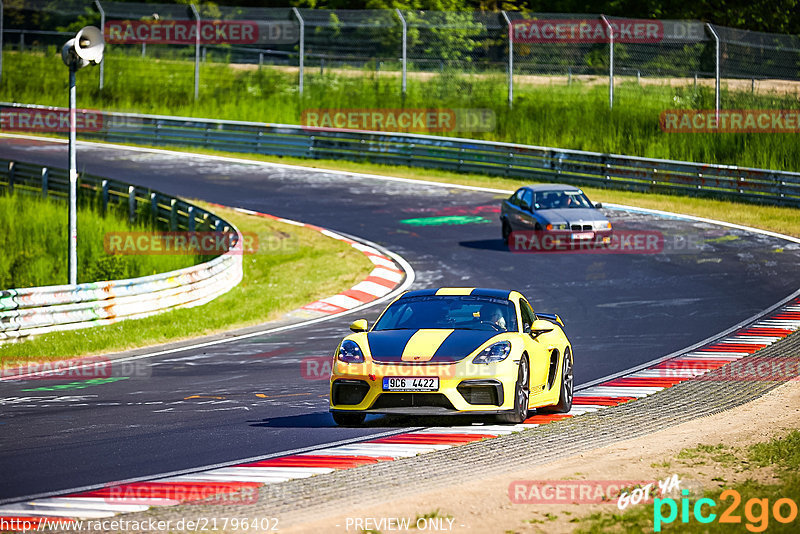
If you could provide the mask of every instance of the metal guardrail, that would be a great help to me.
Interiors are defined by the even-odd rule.
[[[702,194],[743,200],[800,206],[800,174],[723,165],[704,164],[473,140],[396,133],[329,130],[297,126],[218,121],[198,119],[137,116],[129,119],[141,120],[139,130],[111,125],[100,132],[88,133],[86,137],[100,138],[107,141],[165,145],[191,146],[230,151],[319,159],[346,159],[393,165],[404,165],[461,172],[471,172],[507,177],[565,182],[574,184],[654,192],[671,191],[694,195]]]
[[[800,207],[800,173],[714,164],[696,163],[486,141],[412,134],[328,129],[289,125],[181,117],[88,111],[78,111],[95,115],[93,120],[83,122],[93,125],[78,132],[83,138],[155,146],[187,146],[236,152],[318,159],[344,159],[527,179],[564,182],[572,184],[649,192],[669,192],[695,196],[701,195],[738,200]],[[63,113],[63,109],[19,104],[0,103],[0,111],[0,115],[28,108],[31,114]]]
[[[242,279],[241,233],[232,224],[197,206],[150,189],[92,175],[82,172],[78,178],[78,202],[96,202],[104,209],[123,209],[132,222],[148,216],[157,228],[173,231],[192,231],[235,232],[234,246],[223,254],[203,263],[186,268],[139,278],[68,285],[0,290],[0,342],[38,334],[110,324],[125,319],[146,317],[172,308],[197,306],[206,303],[236,286]],[[0,188],[39,194],[45,197],[67,198],[69,179],[67,170],[0,159]]]

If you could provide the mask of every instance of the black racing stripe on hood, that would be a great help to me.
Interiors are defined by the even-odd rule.
[[[371,356],[374,360],[383,361],[399,362],[406,346],[411,337],[419,330],[413,329],[397,330],[375,331],[368,333],[367,338]]]
[[[444,341],[433,356],[432,361],[457,361],[466,357],[484,343],[499,333],[498,331],[468,330],[454,330]]]

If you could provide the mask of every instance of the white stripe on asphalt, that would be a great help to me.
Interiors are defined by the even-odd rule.
[[[381,266],[388,267],[392,269],[396,269],[396,265],[391,261],[381,256],[368,255],[369,260],[373,263]]]
[[[272,475],[281,477],[284,476],[290,476],[294,478],[307,478],[319,474],[332,473],[335,469],[324,467],[264,467],[252,466],[250,467],[239,467],[221,468],[203,472],[204,474],[219,475],[235,475],[242,474],[262,476]]]
[[[377,255],[383,257],[383,254],[378,250],[372,247],[359,243],[355,243],[351,246],[365,253]]]
[[[351,288],[353,290],[362,291],[377,297],[383,296],[391,291],[391,289],[377,283],[369,281],[362,281],[357,284]]]
[[[0,515],[15,515],[26,516],[31,515],[60,517],[84,519],[98,519],[112,517],[117,513],[109,511],[72,509],[61,506],[32,506],[24,504],[15,504],[0,507]]]
[[[594,386],[580,392],[584,396],[603,396],[626,397],[643,397],[666,388],[663,387],[642,387]],[[575,393],[576,397],[579,393]]]
[[[691,352],[674,359],[675,360],[670,360],[670,362],[688,359],[698,359],[721,360],[738,360],[751,354],[747,352],[721,351],[708,351],[698,350],[700,351]]]
[[[749,345],[760,345],[772,343],[779,339],[784,339],[781,337],[767,337],[745,336],[731,336],[717,342],[721,345],[727,345],[733,343],[743,343]]]
[[[679,378],[689,378],[701,374],[706,373],[710,368],[699,365],[693,365],[689,368],[661,369],[648,369],[637,372],[630,375],[626,375],[624,378]]]
[[[329,297],[321,299],[321,301],[330,304],[343,308],[347,309],[351,309],[363,304],[365,304],[358,300],[348,296],[339,294]]]
[[[260,476],[254,475],[250,476],[244,475],[208,475],[200,473],[196,475],[183,475],[160,480],[167,482],[252,482],[264,484],[278,483],[288,481],[294,477],[280,476]],[[205,498],[214,498],[213,494]]]
[[[380,267],[374,269],[367,275],[379,278],[385,279],[393,283],[399,283],[403,277],[403,273],[401,273]]]
[[[111,500],[106,498],[70,497],[60,497],[58,498],[50,498],[28,502],[26,504],[37,507],[48,506],[55,506],[73,509],[81,509],[107,511],[118,512],[135,512],[149,510],[149,505],[109,502]]]

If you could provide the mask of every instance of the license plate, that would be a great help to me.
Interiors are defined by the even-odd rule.
[[[575,240],[580,240],[593,239],[594,237],[594,232],[580,232],[578,233],[573,233],[572,235],[572,239]]]
[[[439,377],[383,377],[383,391],[400,391],[404,392],[415,391],[437,391],[439,387]]]

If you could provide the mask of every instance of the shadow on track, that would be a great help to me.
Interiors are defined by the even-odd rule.
[[[497,239],[490,239],[467,241],[463,241],[459,242],[459,246],[473,249],[490,250],[504,252],[509,252],[509,247],[499,238]]]
[[[368,415],[367,420],[357,428],[393,428],[442,426],[446,427],[469,426],[474,423],[497,424],[492,418],[487,416],[429,416],[423,417],[392,415]],[[313,413],[248,421],[250,427],[279,428],[328,428],[337,427],[329,412],[315,412]]]

